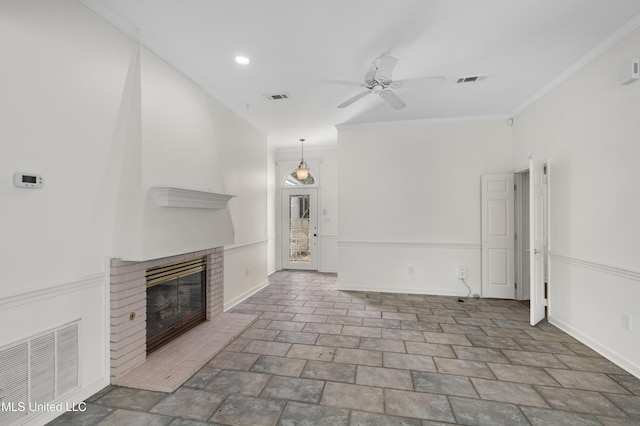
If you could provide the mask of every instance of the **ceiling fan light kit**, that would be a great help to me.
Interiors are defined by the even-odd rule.
[[[374,93],[378,95],[396,110],[406,107],[406,103],[392,91],[392,89],[403,88],[415,88],[429,80],[438,79],[444,80],[444,76],[433,76],[403,80],[392,81],[392,72],[398,60],[397,58],[387,55],[382,55],[374,60],[370,65],[370,69],[366,72],[363,83],[358,83],[349,81],[333,80],[321,80],[326,83],[363,87],[367,89],[359,93],[338,105],[338,108],[344,108],[352,104],[370,94]]]

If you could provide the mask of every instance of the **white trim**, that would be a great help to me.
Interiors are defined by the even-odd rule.
[[[104,292],[104,342],[106,353],[104,356],[104,373],[107,382],[105,386],[109,384],[111,368],[111,350],[110,346],[111,336],[111,287],[111,257],[105,257],[105,271],[107,271],[104,275],[104,281],[105,285]]]
[[[246,291],[238,296],[229,301],[225,303],[223,308],[225,313],[226,312],[245,300],[251,296],[264,288],[269,284],[269,280],[267,280],[255,287]]]
[[[337,130],[349,129],[374,128],[398,126],[421,125],[428,124],[451,123],[470,121],[488,121],[505,120],[512,118],[512,115],[506,114],[496,114],[494,115],[482,115],[472,116],[450,117],[437,118],[415,119],[407,120],[385,121],[361,123],[351,123],[347,122],[335,125]],[[504,124],[507,125],[506,120]]]
[[[578,60],[532,96],[519,106],[512,112],[511,116],[516,116],[562,83],[609,49],[622,39],[640,26],[640,14],[637,14],[612,34],[606,38],[597,45]]]
[[[630,269],[617,266],[609,265],[594,261],[591,260],[581,259],[550,251],[549,256],[551,260],[584,268],[594,270],[596,271],[629,279],[636,281],[640,281],[640,271]]]
[[[153,196],[157,205],[162,207],[193,208],[216,209],[225,209],[229,200],[236,196],[225,194],[181,188],[169,187],[154,187],[149,189]]]
[[[463,297],[467,297],[468,292],[466,289],[462,290],[440,289],[431,289],[431,288],[423,290],[412,287],[362,287],[357,285],[343,284],[342,285],[338,279],[337,289],[343,291],[355,291],[371,293],[390,293],[407,294],[430,295],[440,296]]]
[[[277,270],[279,246],[279,237],[275,234],[269,234],[267,241],[267,261],[270,262],[270,256],[273,256],[273,264],[267,264],[267,276],[268,276],[276,272]]]
[[[636,377],[640,377],[640,365],[603,346],[598,342],[581,333],[569,325],[550,314],[549,315],[548,322],[552,324],[571,336],[575,338],[601,355],[627,371]]]
[[[242,243],[232,245],[223,247],[224,254],[232,254],[236,252],[247,250],[260,245],[267,244],[269,240],[265,239],[266,240],[260,240],[252,242]]]
[[[441,242],[405,242],[371,241],[354,241],[338,240],[337,243],[339,247],[378,247],[401,248],[413,248],[436,249],[461,249],[480,250],[482,246],[480,243],[463,243]]]
[[[78,279],[73,281],[54,285],[46,288],[32,290],[27,292],[6,296],[0,297],[0,309],[6,309],[26,304],[30,304],[34,302],[84,290],[90,288],[105,285],[105,274],[101,273]]]

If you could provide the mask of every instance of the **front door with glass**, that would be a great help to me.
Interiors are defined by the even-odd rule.
[[[317,201],[317,188],[282,189],[282,269],[291,269],[317,270]]]

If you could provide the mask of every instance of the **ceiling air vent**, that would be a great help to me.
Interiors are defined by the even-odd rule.
[[[457,82],[458,84],[463,83],[468,83],[481,81],[487,78],[487,74],[483,74],[485,75],[481,75],[462,77],[458,77]]]
[[[284,93],[268,94],[263,96],[269,100],[285,100],[290,98],[289,94],[282,92]]]

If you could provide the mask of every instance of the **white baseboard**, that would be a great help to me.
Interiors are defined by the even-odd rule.
[[[548,320],[550,323],[576,339],[612,362],[636,377],[640,379],[640,365],[603,346],[559,319],[549,315]]]
[[[266,287],[270,282],[267,280],[260,284],[245,292],[224,304],[224,310],[225,312],[232,308],[254,294]]]
[[[343,291],[355,291],[375,293],[375,292],[388,293],[411,294],[442,296],[467,297],[468,291],[464,290],[436,289],[429,289],[423,290],[407,287],[363,287],[355,285],[337,283],[337,289]]]

